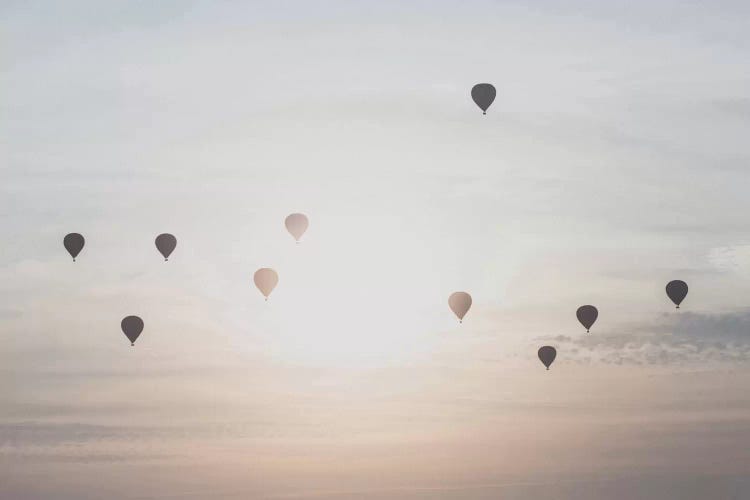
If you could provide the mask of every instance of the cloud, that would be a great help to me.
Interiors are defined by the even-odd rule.
[[[96,441],[127,441],[138,440],[157,436],[161,437],[171,429],[167,428],[141,427],[134,426],[130,427],[106,425],[99,425],[79,423],[51,423],[29,422],[17,422],[13,423],[0,423],[0,448],[24,448],[30,446],[45,446],[76,445]]]
[[[735,272],[744,275],[750,274],[750,245],[732,245],[712,248],[709,252],[708,257],[710,264],[720,271],[727,272]]]
[[[612,331],[600,334],[594,328],[593,333],[579,337],[557,336],[544,337],[540,340],[552,341],[567,358],[580,362],[595,361],[610,364],[659,365],[683,362],[734,362],[750,360],[750,309],[741,311],[718,314],[695,313],[683,311],[678,314],[662,315],[652,322],[638,322],[620,325]]]
[[[714,109],[722,113],[725,113],[729,115],[744,119],[750,119],[750,98],[739,97],[737,98],[730,98],[716,99],[711,103]]]
[[[17,463],[31,463],[35,464],[44,463],[80,464],[149,462],[170,460],[174,459],[177,455],[165,454],[127,453],[118,451],[117,453],[83,453],[74,451],[66,452],[56,452],[20,452],[11,454],[13,461]]]

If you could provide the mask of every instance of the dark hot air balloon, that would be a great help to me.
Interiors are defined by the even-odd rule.
[[[673,302],[677,306],[675,307],[679,309],[681,303],[687,295],[688,291],[688,285],[684,281],[680,280],[674,280],[669,282],[666,286],[666,292],[668,296]]]
[[[167,261],[169,256],[173,252],[176,247],[177,241],[175,237],[172,234],[164,233],[157,236],[155,240],[155,244],[158,250],[163,256],[165,261]]]
[[[598,311],[597,308],[591,305],[583,305],[577,309],[576,314],[577,318],[581,324],[585,327],[588,332],[597,319],[598,315]]]
[[[495,99],[496,95],[496,89],[492,84],[486,83],[481,83],[474,86],[471,91],[471,96],[473,100],[486,116],[486,112]]]
[[[72,256],[74,263],[77,256],[83,248],[85,243],[85,239],[81,234],[77,233],[68,233],[64,238],[64,246],[71,256]]]
[[[121,322],[121,328],[123,332],[130,341],[132,346],[143,330],[144,326],[144,322],[140,317],[136,316],[126,316]]]
[[[538,351],[538,356],[542,363],[546,366],[548,371],[550,366],[556,358],[556,349],[551,346],[542,346]]]

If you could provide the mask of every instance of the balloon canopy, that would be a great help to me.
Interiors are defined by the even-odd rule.
[[[681,303],[685,298],[688,292],[688,285],[684,281],[680,280],[674,280],[669,282],[666,286],[666,291],[667,295],[672,301],[679,310],[679,308]]]
[[[254,282],[256,286],[267,299],[278,283],[278,274],[273,269],[267,268],[261,268],[256,271],[254,275]]]
[[[77,233],[68,233],[64,238],[64,246],[73,259],[74,263],[76,258],[83,248],[85,244],[85,239],[81,234]]]
[[[597,319],[598,315],[598,311],[597,308],[591,305],[583,305],[577,309],[576,314],[577,318],[582,325],[586,328],[588,333]]]
[[[121,328],[123,332],[130,341],[133,347],[135,342],[140,335],[143,330],[144,326],[144,322],[140,317],[136,316],[126,316],[121,322]]]
[[[308,219],[306,215],[299,213],[293,213],[286,217],[285,222],[285,226],[288,231],[295,239],[297,243],[306,231],[309,225]]]
[[[472,298],[467,292],[459,291],[450,295],[448,303],[450,308],[459,319],[460,323],[469,310],[472,304]]]
[[[548,371],[550,366],[556,358],[556,349],[551,346],[542,346],[538,351],[538,356],[540,360],[545,366]]]
[[[485,115],[487,110],[496,98],[496,89],[492,84],[486,83],[481,83],[474,86],[471,91],[471,97],[478,107],[482,110]]]
[[[176,237],[168,233],[164,233],[157,236],[155,240],[155,244],[158,250],[163,256],[165,261],[167,261],[169,256],[173,252],[176,247],[177,242]]]

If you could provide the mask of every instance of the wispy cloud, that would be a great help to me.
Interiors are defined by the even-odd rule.
[[[585,362],[595,361],[616,364],[656,365],[683,362],[740,362],[750,359],[750,309],[730,313],[710,314],[685,311],[674,314],[664,314],[649,322],[634,322],[617,326],[604,333],[599,333],[595,327],[592,334],[573,336],[562,335],[543,337],[559,346],[561,354],[568,359]]]

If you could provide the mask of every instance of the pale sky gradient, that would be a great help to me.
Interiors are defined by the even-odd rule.
[[[0,224],[3,237],[0,273],[0,494],[1,500],[199,499],[615,499],[740,499],[750,497],[750,149],[750,5],[746,2],[460,2],[456,1],[100,2],[5,1],[0,3]],[[277,269],[281,281],[267,303],[252,284],[253,272],[262,266]],[[494,82],[499,95],[486,116],[470,101],[469,90],[477,82]],[[471,292],[475,304],[460,326],[447,307],[448,296],[457,289]],[[120,319],[132,313],[143,317],[146,327],[133,349],[119,329]],[[691,290],[679,313],[663,294],[667,280],[687,280]],[[283,225],[291,212],[306,212],[311,226],[298,246]],[[598,306],[601,316],[588,336],[575,319],[575,309],[586,302]],[[61,245],[65,233],[83,233],[88,243],[74,265]],[[178,236],[176,253],[165,264],[152,243],[161,231]],[[536,349],[547,342],[558,347],[558,359],[548,373],[536,358]]]

